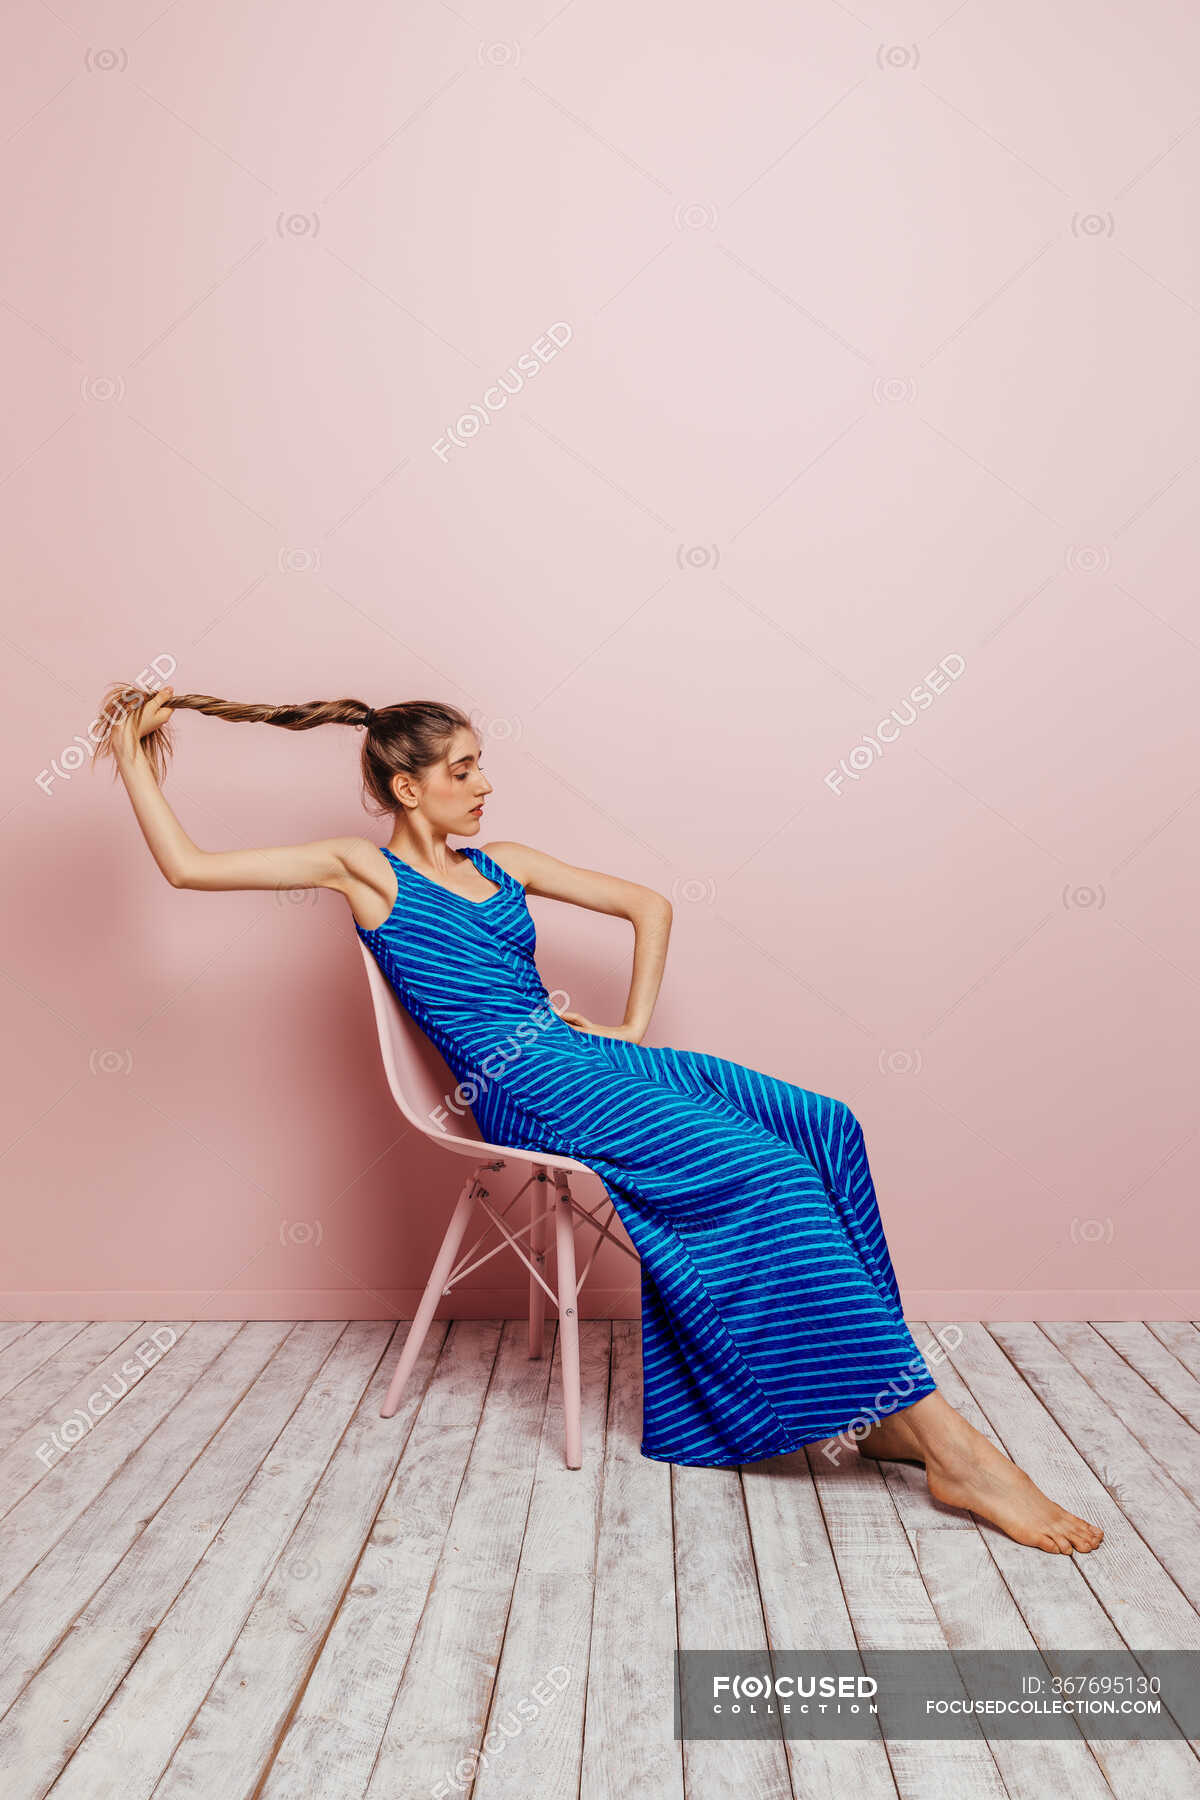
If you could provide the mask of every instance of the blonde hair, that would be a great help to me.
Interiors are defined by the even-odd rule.
[[[327,724],[341,724],[364,728],[361,761],[364,794],[378,812],[394,812],[398,804],[389,783],[400,772],[416,778],[443,757],[457,728],[474,729],[469,717],[456,706],[432,701],[406,701],[376,710],[355,698],[276,705],[232,702],[206,694],[172,695],[166,703],[173,710],[193,710],[225,721],[266,723],[298,732]],[[120,719],[131,714],[136,724],[153,695],[141,688],[120,684],[110,688],[101,711],[102,730],[96,741],[96,759],[114,754],[114,731]],[[141,739],[141,746],[161,784],[174,746],[165,722]]]

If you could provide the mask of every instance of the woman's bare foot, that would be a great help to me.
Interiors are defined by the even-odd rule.
[[[924,1468],[925,1457],[918,1437],[902,1414],[892,1414],[873,1425],[855,1441],[859,1454],[869,1458],[901,1461]]]
[[[929,1493],[939,1502],[971,1511],[994,1524],[1017,1542],[1055,1554],[1093,1551],[1103,1539],[1103,1530],[1051,1501],[1022,1470],[938,1395],[929,1396],[905,1411],[919,1416],[911,1422],[925,1457]]]

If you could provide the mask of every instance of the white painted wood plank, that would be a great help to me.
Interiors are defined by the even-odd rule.
[[[561,1400],[561,1340],[557,1332],[532,1495],[490,1707],[479,1742],[480,1763],[470,1800],[527,1800],[528,1795],[578,1795],[589,1668],[612,1335],[609,1321],[579,1322],[584,1459],[580,1470],[567,1468],[564,1458],[564,1418]]]
[[[74,1338],[6,1394],[0,1412],[0,1452],[6,1449],[31,1426],[48,1415],[64,1396],[83,1383],[111,1356],[119,1363],[144,1338],[146,1327],[141,1323],[101,1321],[86,1325]]]
[[[1055,1417],[1080,1456],[1117,1501],[1121,1509],[1194,1607],[1200,1600],[1200,1514],[1184,1492],[1105,1403],[1072,1364],[1037,1325],[1019,1322],[989,1326],[993,1337]],[[1048,1487],[1046,1491],[1083,1517],[1090,1516],[1079,1506]],[[1180,1420],[1176,1426],[1181,1440],[1190,1429]],[[1097,1552],[1079,1558],[1082,1565],[1090,1565]],[[1125,1364],[1120,1364],[1126,1378],[1137,1379]],[[1121,1362],[1107,1346],[1102,1347],[1115,1364]]]
[[[758,1591],[741,1475],[737,1469],[671,1465],[679,1645],[682,1650],[696,1648],[765,1653],[769,1645]],[[793,1792],[781,1732],[768,1737],[748,1740],[687,1738],[683,1741],[685,1794],[711,1800],[750,1795],[766,1800],[784,1800]]]
[[[173,1796],[249,1796],[261,1792],[260,1783],[347,1589],[402,1450],[440,1345],[442,1327],[435,1326],[425,1340],[406,1395],[395,1415],[385,1420],[380,1414],[407,1323],[371,1322],[380,1354],[368,1386],[310,1501],[154,1793],[157,1800]],[[326,1722],[336,1738],[340,1721]]]
[[[9,1513],[0,1532],[0,1599],[5,1599],[104,1488],[117,1471],[162,1422],[239,1330],[237,1321],[202,1321],[192,1326],[157,1370],[157,1380],[141,1382],[110,1420],[104,1432],[92,1432],[69,1451]]]
[[[918,1530],[914,1545],[920,1571],[948,1644],[955,1650],[1007,1650],[1034,1653],[1037,1648],[979,1533],[965,1534]],[[1110,1800],[1112,1790],[1082,1735],[1071,1739],[1012,1740],[998,1735],[987,1742],[1012,1800],[1044,1800],[1049,1793],[1057,1800]]]
[[[549,1379],[549,1358],[528,1358],[528,1321],[505,1321],[494,1375],[438,1566],[367,1792],[372,1800],[394,1800],[397,1795],[422,1791],[443,1778],[478,1743],[497,1666],[531,1495]]]
[[[1200,1435],[1101,1334],[1084,1322],[1042,1323],[1040,1330],[1070,1362],[1098,1397],[1097,1417],[1102,1426],[1105,1412],[1116,1416],[1189,1500],[1200,1495]],[[1180,1368],[1179,1383],[1191,1382],[1196,1391],[1192,1397],[1200,1413],[1200,1385]]]
[[[1194,1323],[1177,1321],[1145,1321],[1148,1328],[1194,1377],[1200,1378],[1200,1330]]]
[[[37,1322],[33,1321],[19,1320],[0,1323],[0,1370],[3,1365],[3,1359],[9,1348],[16,1340],[34,1328]]]
[[[819,1443],[806,1448],[857,1642],[862,1650],[947,1649],[946,1638],[919,1572],[912,1547],[879,1471],[858,1457],[829,1473],[823,1466]],[[960,1740],[892,1739],[888,1744],[897,1791],[907,1800],[1000,1800],[1006,1791],[989,1746],[981,1735]]]
[[[243,1326],[214,1360],[80,1515],[0,1606],[0,1712],[4,1711],[103,1583],[290,1332],[292,1323],[264,1321]]]
[[[396,1428],[396,1473],[367,1535],[364,1549],[263,1784],[261,1800],[358,1800],[365,1793],[445,1542],[447,1530],[478,1428],[501,1337],[499,1322],[462,1320],[448,1327],[435,1321],[392,1423]],[[433,1365],[423,1392],[427,1356]]]
[[[684,1800],[683,1745],[674,1736],[674,1652],[678,1644],[670,1465],[641,1456],[642,1410],[641,1331],[637,1320],[613,1321],[608,1420],[603,1449],[604,1463],[579,1800]]]
[[[0,1518],[6,1514],[53,1469],[70,1457],[77,1473],[91,1445],[108,1434],[130,1396],[156,1386],[173,1353],[188,1336],[190,1326],[186,1320],[143,1325],[91,1370],[39,1414],[0,1456]]]
[[[1194,1373],[1141,1321],[1096,1323],[1093,1329],[1196,1430],[1200,1432],[1200,1336],[1188,1325],[1196,1339],[1198,1368]]]
[[[35,1323],[25,1328],[0,1358],[0,1397],[6,1396],[37,1371],[45,1367],[85,1329],[86,1321],[50,1321]],[[122,1336],[134,1328],[127,1323]]]
[[[237,1695],[226,1720],[239,1739],[232,1765],[214,1766],[211,1757],[192,1762],[192,1792],[232,1792],[240,1763],[250,1777],[261,1768],[252,1739],[270,1745],[302,1680],[306,1661],[322,1639],[390,1475],[395,1438],[378,1416],[392,1368],[382,1360],[395,1326],[388,1321],[360,1321],[348,1325],[258,1470],[55,1786],[55,1800],[90,1800],[110,1785],[126,1800],[147,1800],[202,1704],[213,1717],[222,1713],[222,1695]],[[248,1638],[257,1638],[263,1652],[252,1675],[248,1672]],[[224,1664],[226,1670],[213,1695],[208,1693]],[[232,1669],[225,1662],[237,1640]]]
[[[27,1800],[39,1800],[142,1649],[311,1383],[344,1326],[308,1320],[297,1324],[274,1358],[56,1648],[0,1724],[0,1761]]]
[[[783,1652],[818,1648],[853,1651],[856,1647],[854,1631],[816,1491],[803,1456],[795,1453],[757,1463],[744,1471],[743,1482],[756,1575],[770,1646]],[[784,1739],[794,1787],[807,1800],[840,1800],[849,1793],[857,1800],[895,1800],[896,1786],[881,1736],[870,1738]],[[861,1462],[856,1449],[828,1440],[840,1463]]]
[[[1006,1325],[961,1324],[962,1339],[951,1351],[952,1361],[985,1411],[1004,1450],[1050,1496],[1073,1512],[1100,1525],[1106,1536],[1097,1550],[1072,1559],[1037,1553],[1048,1580],[1056,1567],[1069,1563],[1089,1585],[1128,1648],[1200,1650],[1200,1620],[1193,1605],[1166,1572],[1066,1433],[1073,1384],[1083,1388],[1082,1379],[1041,1333],[1043,1375],[1052,1367],[1064,1376],[1065,1403],[1053,1388],[1044,1400],[1031,1386],[1032,1363],[1019,1367],[998,1340],[1014,1328]],[[1010,1542],[993,1527],[981,1527],[989,1544]]]
[[[1017,1544],[989,1526],[976,1534],[989,1552],[1037,1648],[1051,1667],[1060,1668],[1055,1653],[1061,1649],[1119,1652],[1127,1648],[1073,1557],[1047,1555]],[[1195,1778],[1191,1748],[1173,1743],[1140,1744],[1130,1739],[1091,1740],[1091,1752],[1119,1800],[1156,1800],[1162,1793],[1187,1793]],[[1039,1442],[1043,1436],[1038,1404],[1015,1369],[1001,1356],[984,1387],[989,1408],[1000,1417],[1006,1432],[1024,1442]],[[1014,1455],[982,1411],[953,1363],[940,1362],[935,1374],[943,1396],[998,1447]],[[1075,1454],[1067,1443],[1062,1453],[1069,1459]],[[921,1534],[921,1545],[928,1545],[928,1534]],[[971,1329],[987,1337],[981,1325]]]

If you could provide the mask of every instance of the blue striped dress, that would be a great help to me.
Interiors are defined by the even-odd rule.
[[[478,847],[458,846],[497,890],[481,902],[453,892],[384,849],[398,886],[392,913],[380,927],[359,931],[403,1006],[438,1047],[462,1091],[448,1098],[446,1128],[467,1104],[489,1142],[568,1155],[588,1165],[604,1185],[640,1259],[643,1387],[641,1455],[657,1460],[699,1466],[740,1466],[869,1424],[935,1391],[935,1384],[903,1317],[859,1122],[845,1103],[711,1054],[641,1045],[580,1031],[559,1018],[535,965],[535,928],[522,884]]]

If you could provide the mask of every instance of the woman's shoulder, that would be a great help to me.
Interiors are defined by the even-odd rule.
[[[343,836],[328,840],[349,873],[361,879],[369,880],[378,873],[382,847],[372,840],[364,836]]]
[[[390,874],[387,855],[378,844],[363,836],[345,836],[327,841],[343,869],[343,876],[336,884],[348,903],[356,925],[361,930],[373,932],[390,919],[399,901],[399,889],[394,868]]]
[[[522,885],[526,887],[535,860],[540,853],[526,845],[509,840],[500,840],[480,846],[481,852]]]

